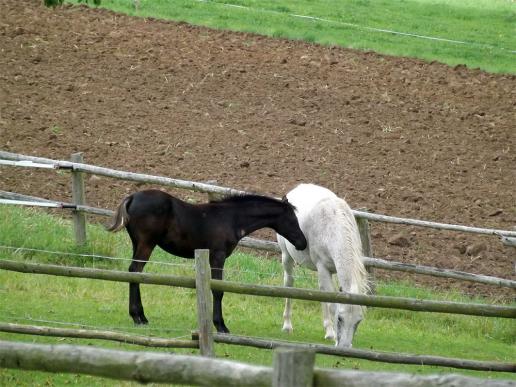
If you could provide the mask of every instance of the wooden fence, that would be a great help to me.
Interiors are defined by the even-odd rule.
[[[242,191],[210,184],[114,170],[81,163],[83,157],[79,154],[72,154],[71,161],[62,161],[23,155],[0,151],[0,165],[54,169],[62,169],[71,171],[74,203],[63,203],[10,192],[0,191],[0,202],[18,204],[38,205],[72,209],[74,213],[74,226],[77,244],[85,243],[86,231],[84,213],[106,216],[112,216],[113,211],[87,206],[84,200],[84,184],[81,177],[82,173],[88,173],[131,181],[157,184],[206,193],[210,195],[230,195],[246,193]],[[410,219],[400,218],[353,210],[359,225],[365,255],[372,255],[372,250],[368,220],[386,222],[481,234],[495,235],[501,238],[504,242],[513,240],[516,235],[516,231],[511,231],[454,225]],[[449,278],[511,288],[516,288],[516,281],[506,279],[454,270],[391,261],[365,256],[364,263],[370,272],[373,268],[414,273],[439,277]],[[241,240],[240,246],[269,251],[280,252],[279,245],[275,242],[246,237]]]
[[[191,288],[196,288],[197,294],[198,331],[194,334],[192,341],[157,338],[149,338],[106,331],[96,331],[43,327],[14,324],[0,324],[0,331],[15,333],[68,337],[89,338],[120,341],[147,346],[182,347],[198,347],[203,355],[214,356],[214,342],[273,349],[284,346],[308,349],[318,353],[366,359],[376,361],[407,364],[430,365],[489,371],[516,372],[516,364],[440,357],[436,356],[402,354],[354,349],[341,349],[326,345],[281,342],[272,340],[216,334],[212,333],[211,289],[234,293],[275,297],[285,297],[316,301],[335,302],[430,312],[452,313],[509,318],[516,318],[516,307],[478,304],[469,304],[453,302],[429,301],[397,297],[384,297],[324,292],[313,290],[243,284],[228,281],[212,280],[208,268],[208,250],[197,250],[196,255],[196,278],[168,275],[161,275],[146,273],[133,273],[109,270],[83,268],[0,260],[0,269],[36,274],[41,274],[124,282],[140,283]]]
[[[182,189],[211,194],[226,195],[232,195],[245,194],[248,192],[206,183],[189,181],[164,177],[122,171],[75,162],[37,157],[18,154],[4,151],[0,151],[0,165],[9,165],[23,167],[33,167],[38,168],[67,170],[78,173],[87,173],[129,181],[167,186]],[[362,211],[352,210],[355,216],[370,220],[382,222],[410,225],[437,229],[489,235],[493,235],[509,237],[516,237],[516,231],[503,230],[456,225],[389,216]],[[72,155],[72,159],[78,157]]]

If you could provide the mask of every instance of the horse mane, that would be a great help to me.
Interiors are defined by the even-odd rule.
[[[351,276],[352,286],[355,285],[359,294],[367,294],[370,290],[368,275],[363,260],[364,255],[363,254],[361,238],[355,218],[349,206],[346,201],[340,198],[337,198],[338,206],[337,216],[342,220],[345,229],[344,236],[347,240],[347,244],[350,248],[351,256],[353,263],[349,268]]]
[[[227,203],[229,204],[248,203],[257,202],[255,201],[278,204],[286,205],[295,210],[295,206],[291,203],[285,200],[282,200],[266,196],[255,194],[238,194],[234,195],[223,197],[219,199],[214,199],[210,200],[210,203],[219,203],[223,204]]]

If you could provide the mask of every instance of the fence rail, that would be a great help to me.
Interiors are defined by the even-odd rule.
[[[72,171],[74,186],[74,195],[82,198],[84,194],[80,188],[81,172],[96,174],[125,180],[159,184],[206,193],[210,195],[230,195],[246,193],[242,191],[210,184],[122,171],[85,164],[81,162],[74,162],[48,159],[0,151],[0,165],[64,169]],[[433,228],[438,229],[494,235],[500,237],[503,244],[516,247],[516,231],[499,230],[448,224],[395,217],[353,210],[359,224],[362,242],[364,246],[364,250],[371,255],[372,250],[370,241],[368,220]],[[373,268],[396,271],[400,271],[462,280],[504,287],[516,288],[516,281],[507,279],[446,269],[390,261],[365,256],[364,262],[371,278],[374,278]],[[109,210],[84,205],[84,200],[76,200],[72,203],[57,202],[9,192],[0,191],[0,197],[9,200],[18,200],[18,204],[65,208],[73,209],[77,244],[83,244],[85,239],[85,230],[83,213],[89,213],[106,216],[110,216],[114,213]],[[260,240],[247,237],[240,240],[240,246],[275,252],[280,252],[279,247],[276,242]],[[82,154],[72,154],[72,161],[82,161]],[[7,202],[0,198],[0,202]]]
[[[374,296],[335,292],[326,292],[318,290],[247,284],[243,284],[236,282],[210,279],[211,289],[232,293],[261,296],[288,298],[324,302],[350,304],[418,311],[459,314],[507,318],[516,318],[516,307],[495,305],[423,300],[402,297]],[[20,262],[8,260],[0,260],[0,269],[26,273],[41,274],[102,280],[174,286],[188,288],[195,288],[195,278],[179,276],[128,272],[110,270],[85,268]]]
[[[283,356],[275,356],[274,368],[247,364],[233,361],[196,356],[100,349],[82,346],[30,344],[0,341],[0,367],[7,368],[56,372],[79,373],[122,380],[130,380],[142,383],[167,383],[195,385],[230,386],[277,386],[288,387],[296,385],[295,382],[278,383],[282,375],[299,373],[310,379],[307,385],[333,387],[350,385],[359,386],[394,386],[405,387],[417,385],[421,386],[460,387],[470,386],[475,387],[506,387],[515,385],[511,380],[491,380],[467,377],[458,375],[433,375],[419,376],[399,373],[346,371],[313,368],[307,372],[305,362],[287,361],[308,353],[289,349],[283,350]]]
[[[372,361],[402,364],[425,365],[439,366],[482,371],[516,372],[516,364],[491,361],[487,361],[452,358],[438,356],[420,355],[358,349],[341,349],[334,346],[320,344],[293,342],[236,335],[213,333],[213,342],[218,343],[266,349],[274,349],[284,347],[313,350],[315,353],[361,359]],[[157,348],[199,348],[199,332],[192,333],[192,340],[184,340],[142,336],[110,331],[87,329],[76,329],[6,323],[0,323],[0,332],[55,337],[62,337],[116,341],[124,343]]]
[[[123,343],[132,344],[150,347],[169,348],[199,348],[199,344],[197,340],[187,340],[151,337],[124,333],[120,332],[103,330],[83,329],[59,328],[30,325],[6,323],[0,323],[0,331],[10,333],[44,336],[55,337],[64,337],[84,339],[90,339],[114,341]]]
[[[287,346],[302,349],[308,349],[313,350],[317,353],[322,354],[362,359],[373,361],[390,363],[450,367],[460,369],[465,369],[483,371],[516,372],[516,363],[509,363],[453,358],[425,355],[417,355],[401,353],[377,351],[358,349],[353,348],[343,349],[328,345],[308,343],[296,343],[284,341],[226,334],[214,333],[214,342],[219,343],[253,347],[255,348],[274,349]],[[194,334],[192,337],[195,340],[198,336]]]

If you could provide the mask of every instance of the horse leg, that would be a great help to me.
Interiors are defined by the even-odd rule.
[[[222,333],[229,333],[229,330],[226,326],[224,322],[222,310],[222,300],[224,295],[223,291],[212,290],[213,300],[213,323],[216,328],[217,332]],[[223,280],[223,269],[226,257],[224,252],[216,252],[212,253],[210,252],[210,257],[211,275],[212,279]]]
[[[335,340],[334,318],[335,314],[335,304],[331,303],[325,303],[321,303],[322,307],[323,319],[323,325],[325,329],[325,339],[331,340]],[[330,292],[334,292],[335,288],[333,282],[331,273],[322,265],[318,265],[317,269],[319,285],[320,290]]]
[[[144,314],[143,306],[141,300],[140,288],[139,283],[129,283],[129,313],[135,324],[147,324],[148,321]],[[142,272],[144,267],[148,260],[155,246],[142,243],[139,243],[134,249],[133,260],[129,268],[129,272]]]
[[[294,282],[294,278],[292,274],[293,273],[294,261],[287,252],[282,252],[282,261],[284,272],[284,287],[292,287]],[[285,306],[283,316],[284,321],[283,324],[282,331],[292,333],[293,330],[291,318],[292,316],[292,300],[289,298],[285,298]]]

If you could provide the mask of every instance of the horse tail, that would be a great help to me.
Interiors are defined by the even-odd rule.
[[[117,209],[112,219],[111,225],[106,226],[106,230],[110,232],[117,232],[127,225],[129,221],[129,216],[127,210],[128,206],[132,200],[132,195],[125,197],[120,204]]]

